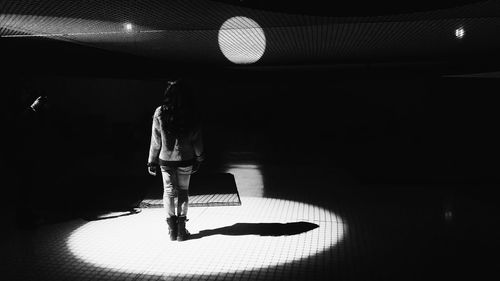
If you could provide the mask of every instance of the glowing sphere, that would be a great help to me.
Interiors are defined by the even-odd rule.
[[[257,62],[261,58],[265,51],[266,45],[266,39],[263,29],[252,19],[245,17],[237,16],[229,19],[224,22],[219,31],[218,38],[219,47],[226,58],[230,61],[237,64],[249,64]]]
[[[319,254],[329,249],[342,239],[345,227],[341,219],[328,210],[312,205],[286,200],[266,198],[242,197],[242,206],[191,208],[187,227],[195,239],[179,242],[169,240],[167,226],[165,222],[165,209],[144,209],[140,214],[90,222],[75,230],[67,240],[68,247],[75,256],[93,265],[118,271],[133,273],[146,273],[150,275],[167,275],[190,274],[201,275],[209,273],[242,271],[285,264]],[[296,226],[305,224],[306,228],[298,231]]]

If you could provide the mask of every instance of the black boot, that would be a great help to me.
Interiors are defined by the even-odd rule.
[[[179,217],[178,218],[178,228],[177,237],[177,241],[183,241],[188,239],[190,234],[187,230],[186,227],[186,223],[187,219],[185,216],[181,216]]]
[[[171,240],[173,241],[177,240],[178,226],[178,218],[177,216],[173,216],[171,217],[166,219],[168,225],[169,231],[169,235]]]

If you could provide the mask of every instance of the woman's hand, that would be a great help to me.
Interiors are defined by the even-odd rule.
[[[148,171],[150,175],[155,176],[157,175],[157,166],[155,165],[148,165]]]
[[[194,174],[199,170],[201,162],[195,161],[195,163],[193,163],[192,171],[191,174]]]
[[[205,159],[205,158],[204,154],[199,155],[201,156],[196,156],[196,158],[194,162],[192,170],[192,174],[196,173],[200,168],[201,164]]]

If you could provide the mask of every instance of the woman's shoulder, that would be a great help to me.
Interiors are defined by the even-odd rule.
[[[157,117],[159,117],[160,116],[163,109],[162,110],[162,106],[158,106],[155,110],[154,115],[152,116]]]

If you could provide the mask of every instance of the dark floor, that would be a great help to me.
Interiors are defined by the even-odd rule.
[[[188,225],[197,239],[181,243],[167,241],[162,209],[144,209],[141,213],[100,220],[88,220],[86,214],[92,211],[133,207],[141,197],[140,192],[129,187],[112,194],[98,193],[89,208],[85,208],[85,198],[91,198],[78,184],[58,195],[59,207],[53,200],[48,207],[37,203],[37,214],[44,219],[33,229],[15,228],[14,213],[18,205],[7,208],[2,241],[2,274],[10,276],[6,280],[168,280],[172,279],[221,280],[225,279],[252,280],[292,279],[297,280],[365,280],[480,279],[494,273],[500,244],[497,195],[497,186],[476,184],[362,184],[346,180],[350,177],[326,162],[306,163],[295,163],[291,161],[261,162],[256,155],[253,161],[235,160],[237,152],[227,154],[227,163],[217,168],[234,174],[243,206],[192,208]],[[293,233],[285,226],[291,223],[308,223],[318,227]],[[139,183],[136,187],[159,183],[159,181]],[[285,228],[272,229],[272,224],[278,223]],[[77,239],[79,244],[73,247],[69,241]],[[216,171],[208,165],[205,174]],[[115,203],[105,207],[106,198]],[[142,232],[134,232],[138,227]]]

